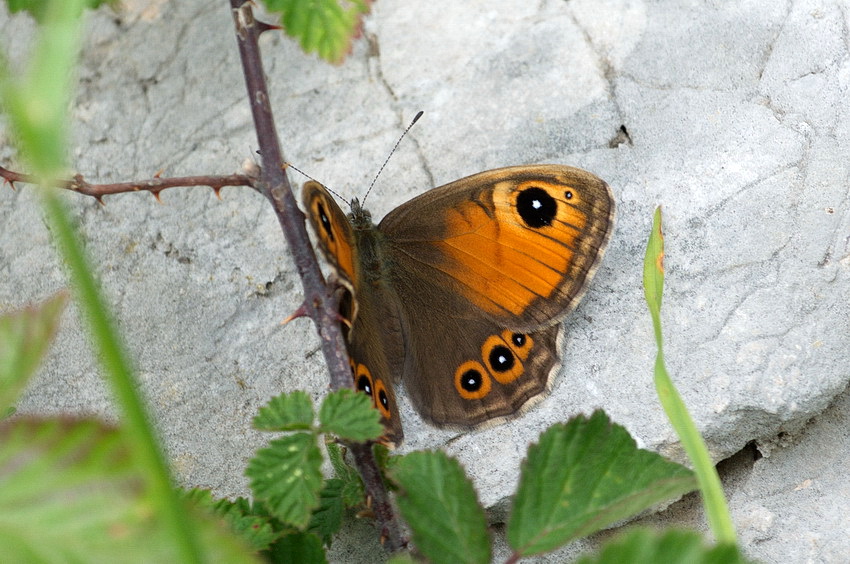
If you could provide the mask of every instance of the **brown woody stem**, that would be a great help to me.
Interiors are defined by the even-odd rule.
[[[255,20],[251,2],[244,0],[230,0],[236,31],[236,35],[263,165],[256,186],[272,203],[295,261],[305,294],[306,312],[316,323],[321,340],[323,353],[331,375],[331,388],[335,390],[353,387],[349,362],[340,326],[337,301],[333,291],[326,285],[307,234],[305,219],[297,205],[288,180],[271,108],[258,42],[259,35],[272,27]],[[394,553],[405,545],[370,444],[356,443],[349,446],[373,506],[385,547]]]
[[[88,182],[80,175],[76,175],[70,180],[57,179],[52,182],[53,186],[91,196],[97,199],[102,203],[102,196],[131,192],[148,191],[158,198],[162,190],[175,187],[206,186],[210,187],[218,194],[223,187],[230,186],[253,186],[257,178],[244,174],[233,174],[220,176],[208,175],[165,178],[155,177],[139,181],[99,184],[92,184]],[[16,172],[0,166],[0,176],[12,185],[16,182],[33,184],[39,182],[33,176]]]

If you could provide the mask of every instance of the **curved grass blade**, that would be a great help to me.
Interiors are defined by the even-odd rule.
[[[654,214],[652,231],[647,247],[644,263],[644,287],[646,299],[651,316],[658,350],[654,372],[654,380],[659,399],[694,468],[710,526],[718,542],[731,545],[736,543],[736,535],[719,477],[704,442],[685,405],[673,384],[664,364],[663,349],[663,340],[660,316],[664,278],[664,253],[661,210],[659,206]]]

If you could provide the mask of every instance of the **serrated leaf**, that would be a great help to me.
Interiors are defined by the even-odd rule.
[[[345,481],[342,490],[342,497],[343,503],[346,508],[362,507],[366,502],[364,485],[358,474],[356,474],[353,479]]]
[[[272,563],[322,564],[326,564],[327,560],[321,539],[315,534],[302,532],[289,534],[284,536],[272,545],[271,549],[266,553]]]
[[[67,294],[61,292],[39,305],[0,316],[0,408],[5,412],[10,409],[41,362],[55,333],[67,300]]]
[[[572,540],[586,536],[610,524],[633,515],[656,504],[691,491],[695,488],[695,478],[688,469],[651,452],[638,449],[634,441],[624,428],[611,422],[602,411],[597,411],[589,418],[579,416],[564,424],[556,424],[542,434],[537,444],[531,446],[522,465],[520,481],[507,529],[507,538],[512,548],[523,557],[550,551]]]
[[[309,396],[303,391],[295,391],[287,394],[282,394],[273,398],[264,406],[260,410],[253,420],[253,425],[257,430],[274,431],[306,430],[311,428],[314,417],[312,402]]]
[[[397,502],[402,515],[411,528],[414,544],[431,563],[490,563],[491,549],[485,514],[478,502],[474,489],[459,463],[441,451],[429,452],[415,452],[399,458],[391,473],[400,490]]]
[[[342,494],[344,483],[339,479],[327,479],[321,491],[319,507],[314,510],[307,531],[316,534],[326,546],[330,546],[333,537],[341,528],[344,510],[343,498]]]
[[[122,562],[172,562],[178,559],[172,534],[156,516],[122,434],[116,429],[92,420],[48,420],[23,418],[0,424],[0,543],[3,562],[63,563],[67,562],[114,563],[118,554]],[[245,547],[213,521],[195,515],[194,523],[206,561],[253,562]]]
[[[312,510],[318,506],[319,496],[323,481],[320,469],[322,458],[314,435],[306,433],[297,433],[271,441],[269,447],[260,450],[249,463],[246,471],[255,498],[261,500],[274,516],[284,522],[299,528],[307,527]]]
[[[262,0],[269,12],[280,13],[282,26],[288,35],[298,40],[303,50],[308,53],[315,52],[322,58],[333,63],[341,62],[350,49],[352,39],[359,33],[363,15],[369,12],[369,2],[365,0],[348,0],[341,2],[337,0]]]
[[[319,419],[323,431],[335,435],[344,440],[362,442],[379,438],[384,431],[379,412],[374,408],[368,395],[348,389],[344,389],[328,394],[319,410]]]
[[[626,562],[633,564],[655,564],[663,562],[670,562],[694,564],[744,564],[748,562],[735,545],[727,545],[707,546],[701,536],[693,531],[670,530],[659,532],[643,529],[636,529],[619,536],[606,543],[596,555],[581,557],[576,564],[619,564]]]
[[[326,439],[326,448],[336,477],[343,482],[342,490],[341,494],[344,506],[347,508],[359,507],[365,503],[365,493],[362,480],[357,470],[346,462],[344,458],[344,449],[338,443],[331,439]]]
[[[325,436],[325,444],[329,459],[337,477],[342,478],[354,469],[344,460],[345,450],[333,437]]]
[[[184,492],[184,498],[214,515],[221,517],[227,522],[234,534],[243,539],[250,548],[257,551],[267,549],[278,536],[273,529],[269,517],[253,515],[249,501],[241,497],[234,500],[224,499],[213,499],[209,490],[194,489]]]
[[[112,541],[112,547],[142,547],[144,539],[141,534],[149,524],[137,513],[140,504],[137,496],[141,486],[140,477],[133,472],[129,452],[122,444],[119,432],[92,421],[73,422],[69,421],[23,419],[5,423],[0,428],[0,529],[2,533],[3,559],[7,561],[33,561],[58,562],[63,560],[94,561],[107,556],[96,545]],[[110,528],[120,525],[125,534],[122,539],[110,539]]]

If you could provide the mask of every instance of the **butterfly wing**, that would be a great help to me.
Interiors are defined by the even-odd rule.
[[[381,286],[377,290],[365,289],[362,278],[362,257],[357,246],[357,233],[348,218],[321,184],[311,181],[304,184],[301,197],[309,220],[317,236],[320,249],[333,268],[343,289],[340,300],[340,315],[349,322],[342,325],[356,388],[372,397],[373,404],[381,413],[386,432],[381,441],[391,447],[402,443],[403,434],[393,387],[393,375],[401,372],[403,353],[402,337],[397,311],[391,306],[392,302],[381,290]]]
[[[404,309],[405,357],[403,377],[411,398],[423,416],[440,425],[473,426],[515,413],[549,387],[550,377],[558,368],[558,322],[577,305],[605,249],[613,225],[614,200],[606,183],[592,174],[574,167],[543,165],[500,169],[478,174],[432,190],[393,210],[378,227],[385,236],[392,267],[392,284]]]
[[[550,389],[552,378],[560,368],[559,351],[563,328],[557,324],[532,332],[515,331],[461,309],[452,312],[447,308],[433,306],[441,293],[425,291],[418,294],[422,299],[405,305],[407,323],[405,343],[406,349],[403,379],[409,398],[423,417],[438,426],[475,427],[493,423],[520,414]]]
[[[432,190],[405,203],[388,214],[378,228],[387,235],[393,255],[403,266],[404,273],[433,281],[438,285],[449,288],[493,320],[515,329],[526,330],[553,324],[564,318],[577,304],[604,251],[613,226],[614,202],[609,186],[596,176],[577,168],[554,165],[540,165],[499,169],[474,175]]]

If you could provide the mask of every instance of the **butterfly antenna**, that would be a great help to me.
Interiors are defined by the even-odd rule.
[[[372,188],[383,170],[403,139],[416,122],[420,119],[424,112],[420,110],[414,117],[410,123],[400,136],[384,162],[375,176],[372,182],[364,195],[362,204],[365,205],[365,202]]]
[[[284,168],[291,168],[309,179],[317,182],[323,186],[338,199],[344,202],[348,205],[351,203],[334,190],[326,186],[308,174],[301,170],[291,163],[287,162],[283,163]]]

